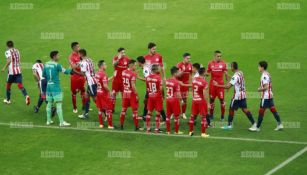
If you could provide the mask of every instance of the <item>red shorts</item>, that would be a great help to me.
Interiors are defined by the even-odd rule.
[[[163,98],[161,97],[150,97],[148,98],[147,107],[148,111],[152,111],[151,112],[154,110],[158,111],[160,112],[163,108]]]
[[[112,101],[110,97],[110,95],[106,94],[104,94],[98,93],[96,97],[96,105],[98,109],[109,110],[113,109],[112,108]]]
[[[85,84],[86,80],[85,77],[81,76],[73,75],[71,77],[71,92],[76,93],[80,91],[81,92],[85,92]]]
[[[211,99],[215,99],[217,97],[220,99],[224,99],[224,89],[219,87],[214,86],[211,82],[210,84],[209,90],[209,94]]]
[[[189,94],[189,87],[181,86],[180,89],[181,95],[183,99],[188,98]]]
[[[130,107],[134,110],[137,110],[138,108],[138,97],[137,95],[133,93],[134,94],[130,93],[123,93],[122,104],[122,108],[126,108]]]
[[[206,100],[198,100],[200,101],[193,100],[192,103],[192,115],[195,116],[199,115],[200,114],[202,116],[206,116],[208,113],[207,104]]]
[[[167,116],[169,117],[173,114],[175,116],[179,116],[181,112],[180,107],[180,100],[178,98],[174,98],[172,99],[167,99],[166,102],[166,108]]]
[[[118,78],[114,79],[113,78],[112,85],[112,92],[117,92],[115,93],[119,92],[123,92],[123,80],[122,80]]]

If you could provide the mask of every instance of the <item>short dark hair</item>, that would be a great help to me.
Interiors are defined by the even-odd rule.
[[[145,58],[143,56],[139,56],[138,58],[137,56],[137,61],[142,64],[146,63],[145,62]]]
[[[238,63],[234,61],[234,62],[231,63],[232,68],[236,70],[238,69]]]
[[[199,74],[202,75],[205,73],[206,69],[203,67],[201,67],[198,71]]]
[[[98,66],[99,68],[104,65],[105,61],[103,60],[99,60],[98,62]]]
[[[37,63],[41,63],[43,62],[39,59],[38,59],[34,62]]]
[[[260,67],[264,68],[264,70],[267,70],[268,64],[266,61],[261,61],[258,63]]]
[[[184,58],[188,56],[192,56],[191,55],[190,53],[184,53],[183,55],[183,59]]]
[[[126,49],[122,47],[121,47],[116,51],[120,52]]]
[[[148,45],[148,49],[150,49],[156,46],[156,44],[152,42],[151,41]]]
[[[159,66],[160,65],[155,64],[153,65],[152,66],[151,70],[154,71],[158,70]]]
[[[6,46],[10,48],[14,47],[14,45],[13,41],[9,40],[10,41],[7,41],[6,45],[8,45]]]
[[[198,70],[202,67],[201,66],[199,63],[194,63],[192,66]]]
[[[131,59],[128,63],[128,65],[133,64],[137,63],[136,62],[136,61],[132,59],[132,61]]]
[[[214,53],[216,54],[221,53],[222,53],[220,50],[216,50]]]
[[[77,42],[72,42],[71,45],[72,50],[73,48],[80,43]]]
[[[50,58],[52,58],[52,59],[60,52],[56,51],[51,51],[50,54]]]
[[[171,75],[173,75],[178,72],[179,68],[178,68],[175,66],[174,66],[170,69]]]
[[[87,54],[86,50],[84,49],[80,49],[79,52],[81,54],[84,56],[88,55]]]

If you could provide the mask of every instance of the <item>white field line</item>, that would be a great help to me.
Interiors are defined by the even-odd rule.
[[[29,127],[25,127],[28,128],[46,128],[51,129],[68,130],[87,131],[97,132],[112,133],[132,134],[142,135],[146,135],[170,137],[192,138],[200,138],[200,136],[192,136],[192,137],[186,134],[184,135],[176,135],[172,134],[170,135],[162,134],[158,134],[142,132],[129,131],[113,130],[89,128],[66,127],[51,126],[41,125],[40,125],[32,125]],[[292,141],[276,140],[256,139],[250,138],[230,137],[223,137],[215,136],[211,136],[207,139],[224,140],[244,141],[255,142],[275,143],[292,144],[307,145],[307,142]],[[1,123],[0,121],[0,125],[7,126],[11,126],[11,124],[9,123]],[[18,129],[20,128],[15,128]]]
[[[292,156],[290,157],[286,160],[271,170],[264,175],[270,175],[274,174],[274,173],[288,164],[292,161],[294,160],[303,154],[307,151],[307,146],[305,147],[301,150]]]

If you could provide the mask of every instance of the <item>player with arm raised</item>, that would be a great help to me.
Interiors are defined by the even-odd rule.
[[[98,115],[100,124],[100,128],[102,128],[104,127],[103,122],[102,114],[105,112],[107,116],[108,125],[108,129],[114,129],[112,121],[112,101],[110,89],[109,90],[108,84],[109,80],[110,80],[105,72],[107,68],[107,66],[104,60],[100,60],[98,63],[98,67],[99,69],[97,73],[96,72],[95,77],[97,84],[97,90],[96,105],[98,109]]]
[[[46,79],[47,83],[46,97],[47,105],[46,111],[47,113],[47,123],[45,124],[49,125],[53,123],[51,119],[52,111],[52,106],[53,102],[56,103],[56,108],[59,119],[60,125],[59,123],[59,127],[70,126],[70,123],[65,122],[63,116],[62,106],[63,96],[62,91],[60,85],[59,73],[61,72],[65,74],[71,74],[74,72],[70,69],[64,69],[61,65],[57,63],[59,59],[58,51],[51,51],[50,56],[51,60],[49,61],[44,65],[43,76]],[[71,67],[74,68],[76,67]]]
[[[209,119],[208,115],[208,111],[207,100],[206,99],[208,95],[207,91],[208,85],[204,77],[205,77],[205,68],[200,68],[199,73],[200,76],[198,77],[193,78],[192,84],[193,92],[192,108],[191,112],[192,112],[189,123],[190,129],[189,135],[192,136],[193,134],[195,115],[196,117],[199,113],[201,116],[201,137],[207,138],[210,135],[206,134],[206,129],[208,126],[207,122],[207,118]]]
[[[183,134],[183,132],[180,132],[179,129],[179,116],[181,112],[180,109],[180,101],[182,101],[181,93],[180,88],[180,84],[178,80],[177,80],[179,72],[179,69],[176,67],[172,67],[171,70],[172,77],[166,80],[166,89],[167,91],[166,96],[167,94],[166,101],[166,108],[167,112],[166,125],[167,134],[170,134],[170,124],[171,116],[174,115],[175,130],[175,134]]]
[[[216,97],[218,97],[220,101],[221,111],[221,120],[224,120],[225,107],[224,96],[224,89],[213,85],[213,81],[215,81],[222,85],[224,84],[224,74],[226,78],[227,83],[228,81],[228,76],[226,63],[222,60],[222,55],[221,51],[215,51],[214,56],[214,60],[210,61],[208,64],[207,75],[211,75],[209,91],[210,99],[210,115],[211,119],[213,118],[214,114],[214,102]]]
[[[123,87],[122,72],[128,68],[128,63],[130,59],[126,56],[125,49],[123,48],[119,48],[118,50],[118,54],[113,58],[114,74],[114,78],[112,82],[112,110],[114,113],[116,102],[116,97],[119,92],[121,92],[121,95],[123,95]]]
[[[84,76],[82,75],[81,71],[80,66],[77,66],[74,70],[74,74],[71,75],[71,87],[72,99],[73,109],[73,113],[78,113],[77,107],[76,96],[79,91],[82,99],[82,108],[84,111],[85,105],[85,101],[86,103],[85,96],[85,84],[86,80]],[[79,53],[80,47],[78,42],[72,42],[71,45],[72,52],[70,56],[69,57],[69,62],[71,67],[76,66],[74,65],[79,65],[81,60],[80,59]]]
[[[86,77],[87,85],[87,91],[85,97],[85,107],[84,112],[83,114],[78,116],[79,118],[84,119],[88,118],[89,117],[90,99],[92,97],[95,103],[97,92],[97,83],[96,83],[94,67],[93,63],[91,59],[87,57],[87,53],[85,49],[80,49],[79,52],[80,57],[81,61],[80,60],[81,73]]]
[[[159,65],[152,65],[152,74],[147,77],[146,80],[148,95],[149,98],[148,99],[147,107],[148,111],[146,118],[146,122],[147,132],[149,133],[151,129],[150,126],[150,120],[152,113],[155,109],[156,112],[156,116],[155,121],[156,122],[155,133],[159,133],[160,131],[160,117],[161,111],[163,107],[163,94],[162,79],[160,75],[159,74],[160,70],[159,69]]]
[[[124,89],[122,101],[122,109],[120,117],[120,125],[121,129],[123,129],[126,112],[128,107],[131,107],[133,112],[133,119],[135,127],[135,131],[141,130],[140,129],[138,121],[138,95],[136,87],[136,83],[137,75],[135,72],[136,68],[136,61],[134,60],[130,60],[128,64],[128,69],[123,71],[122,73],[123,85]]]
[[[241,108],[253,126],[255,123],[254,119],[251,113],[247,107],[246,96],[245,80],[244,77],[243,72],[238,69],[238,63],[236,62],[232,62],[231,65],[231,69],[234,74],[230,81],[225,85],[221,85],[217,82],[215,81],[213,82],[214,86],[226,89],[230,89],[233,85],[234,87],[234,94],[231,100],[229,111],[228,121],[228,125],[221,128],[224,129],[232,129],[233,127],[233,122],[234,112],[240,108]]]
[[[190,84],[192,75],[192,64],[190,63],[191,55],[188,53],[184,53],[183,56],[183,61],[179,62],[177,65],[180,71],[178,72],[180,72],[178,76],[178,80],[182,82],[184,84]],[[183,98],[182,111],[182,117],[183,119],[187,119],[185,112],[186,112],[187,104],[187,99],[189,95],[189,87],[185,86],[181,86],[180,88],[181,94],[182,100]]]
[[[274,129],[277,131],[281,130],[284,128],[280,118],[279,114],[276,109],[274,103],[273,99],[272,84],[272,80],[270,75],[267,71],[268,63],[265,61],[260,61],[258,65],[258,69],[261,74],[260,86],[257,91],[262,93],[259,112],[257,126],[250,128],[250,131],[260,131],[260,128],[263,120],[264,114],[266,109],[269,108],[272,113],[274,117],[277,122],[277,127]]]
[[[11,85],[14,83],[16,83],[19,89],[22,93],[25,98],[26,105],[29,105],[30,103],[30,98],[27,92],[22,83],[22,77],[20,64],[21,62],[21,57],[18,49],[14,48],[14,44],[13,41],[7,41],[6,46],[7,44],[7,49],[5,53],[6,59],[6,63],[2,70],[3,73],[8,67],[8,75],[6,87],[6,99],[4,99],[4,103],[9,104],[11,103],[10,99],[11,95]]]

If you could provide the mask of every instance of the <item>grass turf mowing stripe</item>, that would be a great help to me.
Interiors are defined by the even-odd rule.
[[[141,132],[125,131],[114,130],[98,129],[83,128],[69,127],[48,126],[41,125],[32,125],[28,128],[42,128],[57,129],[61,129],[65,130],[66,129],[70,130],[87,131],[97,132],[114,133],[119,133],[134,134],[147,135],[160,136],[175,137],[190,138],[191,136],[185,135],[174,135],[158,134]],[[250,138],[230,137],[221,137],[211,136],[208,139],[226,140],[243,141],[257,142],[274,143],[292,144],[296,144],[307,145],[307,142],[290,141],[280,140],[274,140],[256,139]],[[0,125],[6,126],[10,126],[13,124],[9,123],[0,123]],[[200,136],[193,136],[191,137],[194,138],[200,138]],[[19,127],[22,128],[22,125]]]
[[[292,161],[294,160],[303,154],[307,151],[307,146],[305,147],[301,150],[292,156],[290,157],[286,160],[271,170],[264,175],[271,175],[278,171],[278,170],[282,168],[288,164]]]

